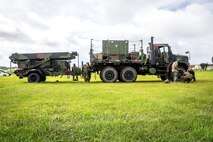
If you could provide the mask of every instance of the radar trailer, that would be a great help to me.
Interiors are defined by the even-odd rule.
[[[78,54],[77,52],[67,53],[69,52],[57,52],[53,53],[33,53],[25,54],[27,53],[22,54],[16,53],[13,54],[9,57],[12,63],[18,64],[18,69],[14,72],[19,78],[28,77],[28,82],[39,82],[44,81],[46,80],[46,76],[50,76],[67,75],[72,75],[74,76],[81,75],[81,69],[76,67],[75,70],[71,70],[70,66],[71,60],[75,59]]]

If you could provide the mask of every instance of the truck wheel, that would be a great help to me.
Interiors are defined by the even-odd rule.
[[[36,83],[41,81],[41,78],[38,73],[31,73],[28,77],[28,82],[31,83]]]
[[[135,69],[131,67],[126,67],[124,68],[123,68],[120,74],[120,77],[122,81],[127,82],[135,82],[137,78],[137,73]]]
[[[104,68],[101,72],[101,78],[103,82],[111,83],[112,82],[116,82],[116,81],[118,78],[118,73],[116,69],[112,67],[108,67]]]

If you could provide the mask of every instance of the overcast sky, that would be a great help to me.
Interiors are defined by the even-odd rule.
[[[104,39],[127,39],[136,41],[143,39],[145,48],[150,40],[151,35],[155,37],[155,42],[161,42],[170,44],[174,53],[185,54],[185,51],[191,51],[191,64],[198,64],[202,62],[206,62],[211,63],[211,59],[213,55],[213,0],[0,0],[0,66],[9,66],[9,57],[12,53],[49,52],[66,51],[64,52],[78,51],[80,54],[80,59],[84,61],[89,61],[90,38],[101,40]]]

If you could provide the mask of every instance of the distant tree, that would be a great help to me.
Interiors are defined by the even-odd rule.
[[[213,56],[212,58],[212,64],[213,62]]]
[[[208,66],[208,63],[201,63],[200,65],[203,70],[206,70]]]

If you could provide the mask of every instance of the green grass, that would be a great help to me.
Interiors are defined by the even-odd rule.
[[[19,80],[16,76],[6,77],[0,77],[0,142],[6,141],[10,142],[19,141],[37,141],[41,142],[52,141],[110,141],[181,141],[213,141],[213,71],[196,72],[197,78],[197,82],[192,84],[176,83],[165,84],[154,76],[141,76],[136,83],[101,83],[100,80],[94,80],[90,83],[84,83],[82,79],[78,82],[73,82],[65,77],[62,78],[48,77],[46,83],[32,84],[27,83],[27,79]],[[59,82],[54,81],[59,80]]]

